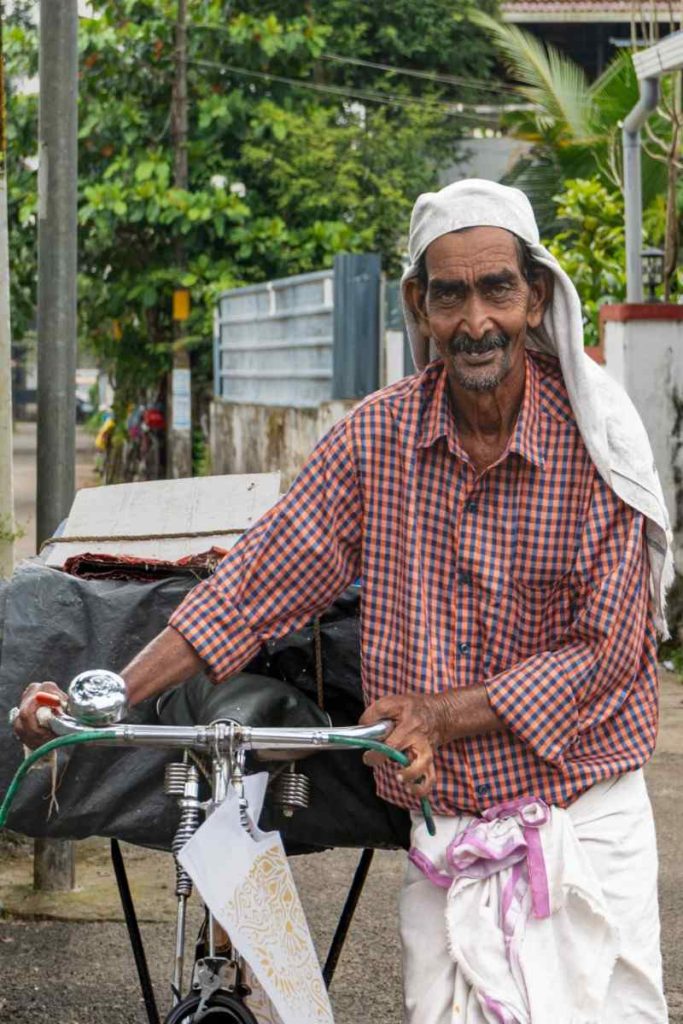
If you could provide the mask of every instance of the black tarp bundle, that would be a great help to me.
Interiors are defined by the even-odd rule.
[[[78,578],[35,561],[24,563],[0,591],[1,652],[0,657],[0,793],[4,794],[23,753],[12,734],[6,717],[29,681],[52,679],[64,688],[77,673],[94,668],[120,669],[165,626],[171,613],[197,579],[190,571],[144,581]],[[164,764],[178,757],[179,752],[149,749],[78,746],[59,754],[58,810],[48,818],[51,787],[50,770],[41,767],[28,773],[13,807],[8,826],[27,835],[72,838],[101,835],[168,850],[178,817],[177,802],[163,793]],[[261,821],[263,828],[279,827],[290,853],[333,846],[386,847],[407,845],[409,821],[407,814],[376,798],[371,771],[362,764],[359,752],[329,751],[298,762],[298,769],[308,775],[312,788],[310,807],[285,820],[267,799]],[[354,724],[362,711],[358,628],[359,590],[351,588],[320,618],[325,710],[337,725]],[[317,691],[313,625],[280,640],[268,642],[245,671],[286,681],[315,703]],[[182,717],[185,705],[209,685],[204,677],[196,677],[173,694],[164,713]],[[159,722],[155,700],[145,701],[131,713],[130,721]]]

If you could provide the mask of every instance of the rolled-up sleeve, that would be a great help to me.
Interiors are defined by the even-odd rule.
[[[543,650],[485,681],[490,706],[507,727],[540,758],[559,767],[572,757],[572,747],[585,732],[609,720],[628,697],[640,673],[649,606],[648,567],[642,515],[619,500],[601,480],[597,480],[572,575],[573,611],[570,623],[552,650]]]
[[[362,507],[346,419],[342,420],[321,441],[286,495],[238,541],[211,578],[196,586],[176,610],[169,622],[193,647],[206,664],[214,680],[219,682],[240,669],[257,653],[264,640],[281,636],[305,624],[315,612],[322,611],[340,591],[358,576],[362,526]]]

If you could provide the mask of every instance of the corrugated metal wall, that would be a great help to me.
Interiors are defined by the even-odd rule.
[[[227,401],[291,407],[313,407],[332,398],[334,276],[332,269],[276,280],[257,285],[226,291],[219,299],[215,323],[214,353],[215,395]]]

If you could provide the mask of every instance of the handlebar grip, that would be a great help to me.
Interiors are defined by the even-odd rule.
[[[52,707],[44,706],[39,706],[36,711],[36,720],[38,725],[43,728],[50,729],[52,720],[54,716],[54,711]]]

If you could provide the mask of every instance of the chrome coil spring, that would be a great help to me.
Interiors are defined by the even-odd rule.
[[[172,841],[171,847],[175,858],[176,872],[176,895],[190,897],[192,890],[192,881],[177,859],[177,855],[183,847],[196,832],[200,823],[200,802],[198,796],[199,773],[196,767],[191,764],[172,763],[166,766],[165,779],[166,792],[181,796],[179,802],[181,809],[180,820]]]
[[[294,762],[292,762],[287,769],[274,779],[271,788],[271,795],[274,804],[279,807],[285,817],[291,817],[297,808],[305,808],[309,807],[311,786],[310,781],[305,774],[296,772]]]
[[[188,764],[183,762],[171,762],[166,764],[164,778],[164,788],[167,795],[183,796],[188,774]]]

